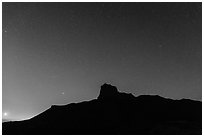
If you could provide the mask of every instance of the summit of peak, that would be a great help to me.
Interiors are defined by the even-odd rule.
[[[111,84],[104,83],[101,87],[99,97],[98,95],[98,99],[111,98],[112,98],[118,95],[119,94],[118,90],[116,86],[112,86]]]

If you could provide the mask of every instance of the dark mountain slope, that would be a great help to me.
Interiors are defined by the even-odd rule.
[[[78,134],[116,134],[164,134],[201,134],[202,124],[202,103],[198,101],[188,100],[189,99],[175,100],[168,99],[158,96],[143,95],[135,97],[131,94],[124,93],[118,92],[117,88],[108,84],[104,84],[101,88],[98,98],[90,101],[78,103],[74,103],[62,106],[57,106],[53,105],[49,109],[33,118],[28,120],[17,122],[9,122],[3,123],[3,134]]]

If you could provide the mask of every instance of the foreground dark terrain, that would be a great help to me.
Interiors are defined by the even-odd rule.
[[[53,106],[44,112],[28,120],[21,121],[17,122],[7,122],[3,123],[2,130],[3,134],[45,134],[50,135],[55,134],[74,134],[78,135],[83,134],[93,134],[97,135],[104,134],[115,134],[113,135],[122,134],[124,135],[129,134],[140,134],[147,135],[149,134],[154,135],[161,134],[165,135],[172,134],[176,135],[179,134],[202,134],[202,103],[199,101],[195,101],[187,99],[176,100],[168,99],[158,96],[143,95],[135,97],[131,94],[124,93],[118,92],[117,88],[108,84],[104,84],[101,88],[98,98],[93,100],[79,103],[72,103],[67,105],[61,106]]]

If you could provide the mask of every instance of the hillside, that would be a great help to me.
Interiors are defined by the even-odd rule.
[[[175,100],[165,98],[155,95],[156,96],[148,95],[143,95],[136,97],[131,94],[124,93],[118,91],[116,87],[108,84],[101,85],[100,93],[97,99],[92,99],[94,100],[78,103],[72,103],[67,105],[59,106],[53,105],[48,109],[42,113],[28,120],[21,121],[15,122],[7,122],[3,123],[2,130],[3,134],[25,134],[30,135],[38,134],[36,135],[44,134],[48,135],[69,134],[79,135],[83,134],[90,135],[100,135],[104,134],[117,135],[119,134],[124,135],[132,134],[151,135],[164,134],[162,135],[175,134],[173,135],[182,134],[202,134],[202,104],[200,101],[196,101],[187,99]]]

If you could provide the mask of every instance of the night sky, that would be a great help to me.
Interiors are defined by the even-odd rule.
[[[66,104],[74,102],[80,102],[95,99],[99,94],[100,86],[106,82],[117,86],[120,91],[134,94],[136,96],[143,94],[156,94],[167,98],[178,99],[187,98],[201,101],[202,89],[202,3],[86,3],[4,3],[2,9],[3,10],[2,17],[2,70],[2,103],[3,119],[9,119],[20,120],[34,116],[46,110],[53,104]]]

